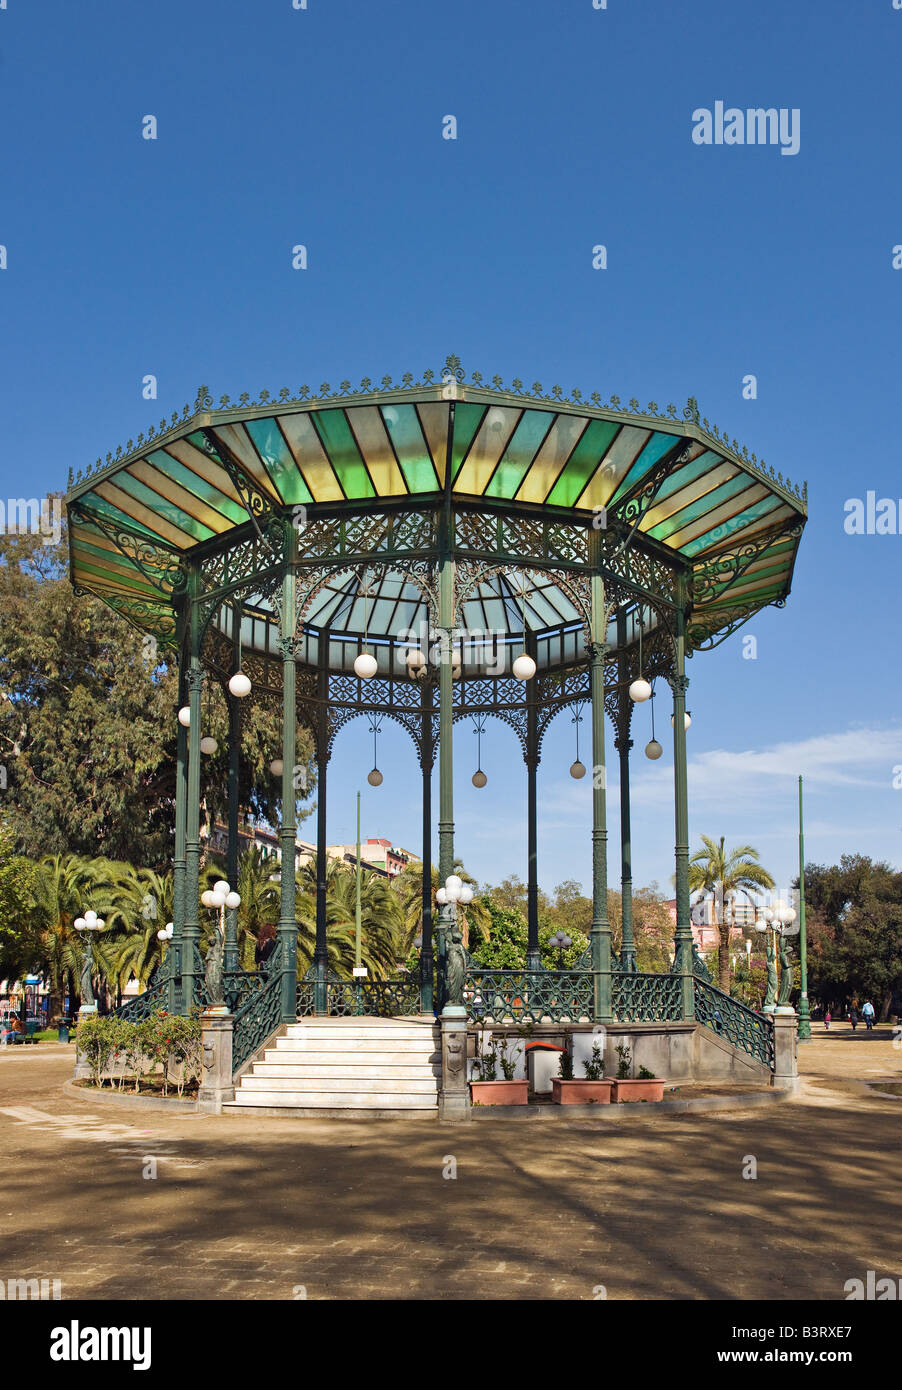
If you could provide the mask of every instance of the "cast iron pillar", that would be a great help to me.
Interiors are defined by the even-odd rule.
[[[432,920],[433,914],[431,821],[432,769],[434,758],[434,745],[432,721],[432,685],[428,679],[423,683],[420,749],[420,758],[422,770],[422,915],[420,961],[420,1012],[426,1016],[434,1012],[434,988],[433,983],[434,961]]]
[[[227,692],[229,755],[227,798],[228,825],[227,860],[226,876],[233,890],[237,890],[238,881],[239,796],[240,741],[241,737],[241,701]],[[223,965],[225,971],[236,971],[239,966],[238,937],[238,908],[226,908]],[[240,636],[241,606],[236,604],[232,609],[232,642],[233,646],[232,675],[238,671],[240,663]]]
[[[612,979],[611,934],[607,904],[607,859],[605,739],[604,670],[606,647],[606,611],[603,579],[596,571],[591,578],[591,639],[589,644],[592,727],[593,828],[592,835],[593,899],[593,917],[590,942],[594,987],[594,1021],[600,1023],[612,1022]],[[589,533],[594,565],[598,564],[597,533]]]
[[[455,566],[450,554],[449,519],[445,514],[442,527],[442,544],[439,566],[439,611],[438,620],[440,657],[439,666],[439,880],[442,885],[452,872],[454,859],[453,783],[452,733],[453,715],[452,658],[454,619],[454,596]],[[436,927],[439,985],[438,1007],[443,1010],[446,1004],[445,969],[450,930],[455,920],[453,904],[445,904],[440,907]]]
[[[184,943],[186,856],[187,774],[188,742],[188,730],[179,722],[177,732],[175,821],[175,841],[173,867],[173,938],[170,945],[168,999],[168,1011],[175,1016],[182,1010],[180,982],[181,960]],[[182,647],[179,654],[179,684],[178,705],[181,710],[186,700],[187,684],[185,666],[185,654]]]
[[[318,642],[318,669],[317,673],[318,705],[316,743],[317,785],[316,893],[315,947],[313,961],[314,989],[314,1008],[317,1015],[328,1014],[327,979],[328,954],[327,947],[327,773],[329,757],[328,696],[328,633],[321,631]]]
[[[685,674],[685,628],[687,597],[687,580],[682,573],[677,580],[677,606],[675,617],[673,676],[670,681],[673,697],[675,838],[675,884],[676,898],[675,971],[682,976],[682,1018],[687,1021],[695,1019],[692,937],[690,912],[688,794],[685,715],[688,680]]]
[[[189,624],[190,658],[187,676],[190,716],[188,739],[187,799],[184,904],[184,921],[182,930],[181,973],[182,984],[181,1005],[183,1013],[187,1014],[200,997],[202,982],[199,947],[200,936],[199,903],[201,742],[202,695],[204,674],[201,663],[201,614],[198,600],[200,572],[195,564],[191,570],[189,580]]]
[[[280,620],[280,643],[283,665],[282,754],[282,802],[279,943],[279,966],[281,970],[281,1014],[283,1022],[294,1022],[297,1015],[297,929],[295,905],[296,895],[296,792],[294,784],[297,732],[296,687],[296,588],[297,532],[294,526],[286,525]]]
[[[526,686],[527,718],[527,738],[525,758],[527,770],[527,920],[528,930],[526,963],[528,970],[533,971],[542,969],[539,942],[537,858],[537,769],[540,759],[538,732],[538,718],[536,682],[535,676]],[[535,661],[536,655],[536,643],[534,633],[524,633],[524,649]]]
[[[629,736],[632,710],[632,703],[628,693],[629,673],[626,652],[626,613],[621,609],[617,617],[618,649],[618,680],[616,700],[617,717],[615,747],[619,756],[619,781],[620,803],[622,935],[620,958],[620,970],[633,974],[637,969],[633,924],[631,858],[631,826],[629,752],[633,745]]]
[[[804,865],[803,796],[803,780],[800,774],[799,779],[799,920],[800,942],[800,998],[798,1012],[798,1041],[807,1041],[811,1040],[810,1007],[808,992],[807,965],[807,940],[805,898]]]

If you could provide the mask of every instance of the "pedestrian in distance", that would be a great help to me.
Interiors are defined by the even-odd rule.
[[[851,1024],[853,1031],[856,1031],[859,1020],[859,1015],[856,1007],[854,1005],[850,1008],[849,1015],[849,1021]]]
[[[870,1000],[866,1000],[862,1007],[862,1015],[868,1031],[872,1029],[875,1017],[875,1010]]]
[[[829,1031],[832,1018],[831,1012],[828,1008],[825,1013],[824,1018],[825,1031]]]

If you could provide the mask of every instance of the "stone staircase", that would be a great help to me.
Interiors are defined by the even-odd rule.
[[[431,1018],[323,1018],[309,1018],[281,1029],[237,1081],[234,1101],[225,1103],[224,1111],[289,1111],[296,1114],[341,1114],[351,1111],[364,1111],[371,1115],[404,1113],[437,1114],[441,1069],[440,1031]]]

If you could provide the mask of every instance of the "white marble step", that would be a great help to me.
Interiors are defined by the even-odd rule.
[[[395,1062],[381,1060],[375,1065],[368,1053],[365,1063],[356,1064],[335,1062],[329,1055],[317,1054],[317,1060],[306,1057],[291,1061],[267,1056],[265,1061],[255,1063],[250,1074],[256,1077],[294,1076],[319,1077],[324,1080],[344,1077],[383,1078],[389,1081],[427,1077],[439,1077],[441,1073],[440,1065],[435,1063],[403,1060]]]
[[[437,1042],[430,1037],[373,1035],[350,1037],[346,1035],[323,1036],[319,1035],[312,1037],[277,1037],[274,1050],[287,1053],[300,1053],[309,1051],[355,1053],[409,1053],[430,1055],[438,1051]]]
[[[332,1078],[288,1076],[284,1077],[262,1076],[251,1074],[242,1078],[241,1085],[242,1095],[246,1092],[275,1091],[289,1091],[327,1093],[335,1094],[359,1091],[365,1093],[390,1091],[394,1094],[437,1094],[438,1082],[435,1077],[412,1078],[358,1077]]]
[[[286,1091],[247,1091],[242,1087],[236,1093],[235,1101],[226,1103],[223,1108],[253,1106],[304,1109],[308,1108],[362,1110],[436,1110],[437,1101],[435,1095],[398,1093],[392,1090],[379,1092],[359,1092],[349,1093]]]

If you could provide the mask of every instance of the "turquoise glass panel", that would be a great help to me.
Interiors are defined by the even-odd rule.
[[[731,498],[755,486],[755,480],[744,473],[740,473],[682,508],[664,521],[653,527],[647,533],[656,539],[665,540],[713,511]]]
[[[112,521],[142,533],[152,540],[159,541],[157,533],[125,513],[119,508],[93,492],[88,492],[79,499],[85,506],[98,513],[107,517]]]
[[[487,412],[487,406],[457,402],[454,417],[454,435],[452,443],[452,480],[456,479],[468,451]]]
[[[142,503],[171,524],[198,540],[204,540],[217,533],[210,528],[202,524],[180,508],[143,483],[123,471],[108,481],[112,484]]]
[[[297,467],[276,420],[271,418],[246,422],[245,426],[270,477],[283,502],[290,504],[312,502],[312,496]]]
[[[710,530],[681,548],[683,554],[690,557],[723,540],[774,510],[784,505],[781,498],[771,496],[765,499],[740,513],[736,516]]]
[[[164,450],[156,450],[146,456],[148,460],[187,491],[231,521],[239,523],[246,519],[247,514],[244,508],[232,498],[226,496],[217,488]]]
[[[656,433],[645,445],[632,467],[621,481],[616,492],[608,505],[612,508],[620,497],[631,490],[654,466],[665,454],[679,442],[677,437],[668,434]]]

